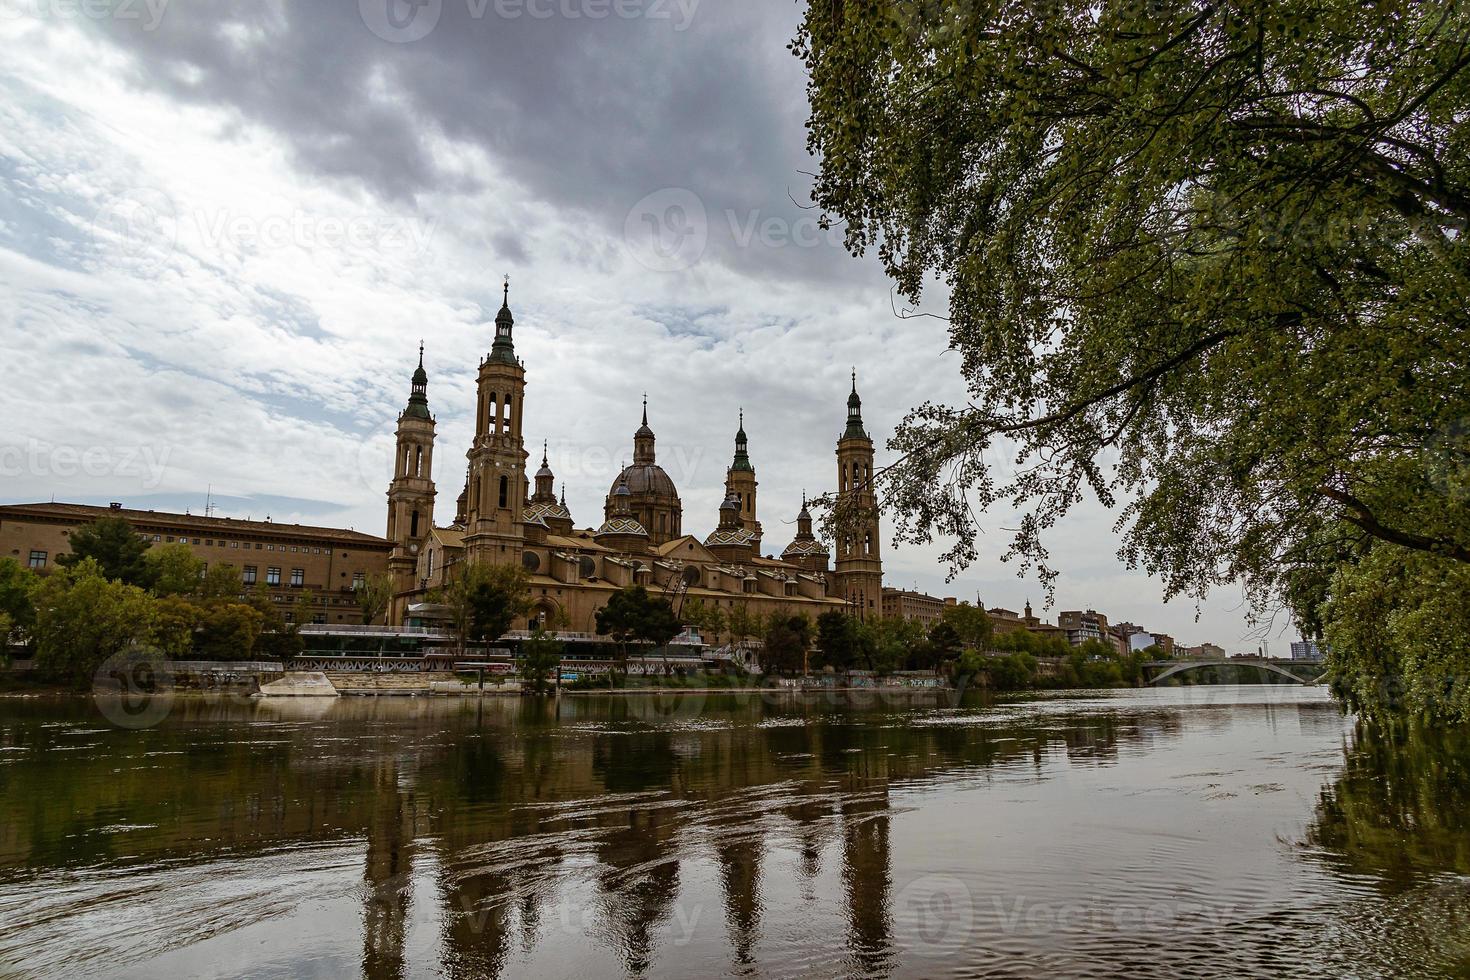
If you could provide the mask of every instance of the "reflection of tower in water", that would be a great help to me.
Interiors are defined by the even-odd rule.
[[[841,806],[844,827],[842,876],[845,888],[849,928],[848,941],[849,954],[861,974],[867,976],[885,976],[894,964],[890,902],[891,886],[889,820],[886,786],[855,797]]]
[[[721,883],[725,898],[725,912],[727,933],[732,947],[732,956],[737,967],[749,967],[755,963],[754,948],[759,938],[761,910],[760,881],[762,846],[759,837],[747,838],[723,844],[716,850],[721,870]]]
[[[397,980],[404,976],[404,950],[405,928],[412,897],[413,821],[411,800],[407,807],[397,787],[397,766],[391,758],[379,762],[374,772],[373,804],[369,814],[364,878],[365,892],[362,974],[369,980]]]
[[[654,935],[670,916],[680,883],[680,862],[675,850],[676,818],[669,810],[640,808],[626,810],[626,822],[618,815],[616,829],[607,834],[597,853],[604,867],[597,881],[602,891],[602,909],[607,938],[616,945],[618,954],[631,976],[640,976],[648,974],[654,951]]]

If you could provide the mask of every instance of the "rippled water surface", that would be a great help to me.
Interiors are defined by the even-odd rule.
[[[1470,782],[1463,736],[1356,731],[1320,689],[1262,686],[1086,693],[1015,702],[954,704],[937,694],[852,699],[732,696],[344,700],[294,703],[177,701],[159,726],[139,731],[113,729],[89,701],[0,700],[0,977],[342,977],[893,976],[1470,976]]]

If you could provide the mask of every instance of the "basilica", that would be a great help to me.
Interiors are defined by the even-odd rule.
[[[525,367],[515,354],[507,284],[491,350],[479,365],[474,437],[467,453],[467,476],[452,523],[443,527],[434,520],[436,490],[432,475],[436,422],[429,408],[422,348],[407,405],[398,418],[394,475],[388,490],[387,538],[394,544],[388,565],[396,587],[390,621],[404,624],[465,561],[521,565],[529,574],[534,610],[525,626],[594,633],[596,613],[618,589],[637,584],[670,599],[677,609],[692,599],[729,611],[742,606],[748,613],[817,616],[832,609],[875,618],[881,614],[882,578],[876,503],[872,493],[873,443],[864,426],[855,377],[848,403],[846,427],[836,445],[837,491],[863,519],[839,536],[835,557],[815,534],[806,501],[797,517],[797,534],[778,556],[763,553],[763,531],[757,508],[758,484],[741,418],[721,504],[714,529],[703,537],[685,532],[682,505],[675,483],[657,461],[656,440],[644,401],[642,422],[633,434],[633,459],[610,484],[600,522],[580,528],[556,488],[544,445],[540,468],[528,475],[529,454],[524,443]]]

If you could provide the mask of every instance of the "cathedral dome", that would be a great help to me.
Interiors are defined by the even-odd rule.
[[[609,495],[615,493],[619,485],[625,482],[630,493],[634,495],[651,494],[677,498],[677,491],[673,482],[663,468],[655,463],[639,464],[635,463],[623,469],[610,486]]]

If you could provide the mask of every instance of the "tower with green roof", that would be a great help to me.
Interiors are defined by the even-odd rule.
[[[738,501],[740,521],[744,529],[752,535],[751,544],[755,555],[761,555],[762,526],[757,518],[757,483],[755,470],[749,459],[747,434],[743,428],[743,408],[740,413],[740,424],[736,435],[734,459],[727,472],[726,497]]]
[[[388,489],[388,517],[386,537],[395,543],[389,558],[389,570],[394,582],[394,593],[406,593],[414,588],[419,553],[432,528],[434,500],[436,495],[432,472],[436,422],[429,409],[427,395],[428,378],[424,365],[424,346],[420,343],[418,366],[412,376],[408,403],[398,418],[393,478]],[[396,601],[390,607],[390,625],[396,625],[401,619],[400,603]]]

